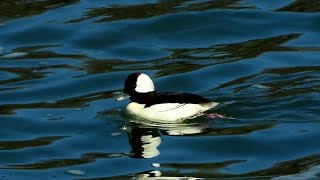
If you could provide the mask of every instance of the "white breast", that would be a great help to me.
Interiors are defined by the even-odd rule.
[[[154,105],[150,106],[152,107],[145,108],[145,104],[139,104],[134,102],[130,102],[132,103],[129,103],[126,109],[129,114],[131,114],[153,121],[170,123],[182,121],[186,119],[194,117],[205,111],[214,107],[219,104],[214,102],[203,104],[188,104],[170,103],[166,103]]]

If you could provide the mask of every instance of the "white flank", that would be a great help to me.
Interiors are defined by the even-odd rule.
[[[192,118],[203,112],[215,107],[215,106],[219,104],[214,102],[203,104],[190,104],[170,103],[166,103],[154,105],[150,106],[152,107],[145,108],[145,104],[140,104],[133,102],[131,102],[127,107],[126,109],[129,114],[132,114],[142,118],[157,122],[162,122],[171,123],[180,122],[186,119]]]

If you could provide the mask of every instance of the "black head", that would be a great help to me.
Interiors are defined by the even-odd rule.
[[[125,81],[124,88],[124,94],[129,95],[132,102],[143,103],[145,104],[155,93],[155,88],[153,83],[151,79],[148,75],[141,73],[132,73],[134,74],[130,74]]]
[[[130,74],[125,81],[124,87],[124,91],[122,91],[126,94],[130,95],[130,96],[136,93],[136,90],[135,89],[137,85],[136,83],[138,78],[141,74],[142,73],[132,73],[134,74]]]

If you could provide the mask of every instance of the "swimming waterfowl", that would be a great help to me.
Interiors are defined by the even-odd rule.
[[[132,115],[145,119],[158,122],[171,123],[184,121],[182,120],[193,118],[200,115],[204,112],[217,106],[219,103],[212,102],[208,99],[201,96],[195,94],[170,92],[157,93],[153,82],[149,76],[143,73],[134,73],[129,75],[125,81],[123,95],[116,100],[120,101],[128,98],[132,101],[126,106],[126,112]]]

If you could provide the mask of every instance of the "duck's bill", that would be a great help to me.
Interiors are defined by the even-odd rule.
[[[120,101],[130,98],[130,95],[126,94],[123,93],[123,94],[115,100]]]

